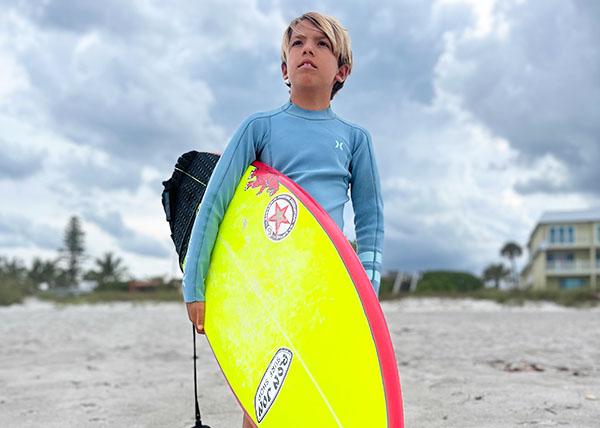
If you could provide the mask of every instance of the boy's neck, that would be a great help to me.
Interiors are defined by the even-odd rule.
[[[324,110],[330,107],[330,99],[329,94],[318,94],[308,93],[298,94],[293,91],[290,96],[290,100],[292,103],[305,110]]]

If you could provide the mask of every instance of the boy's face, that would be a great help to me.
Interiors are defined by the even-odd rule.
[[[282,73],[285,80],[289,79],[291,84],[292,92],[301,91],[322,91],[329,95],[336,80],[342,82],[348,75],[348,65],[338,66],[338,61],[333,52],[331,43],[324,33],[315,27],[311,22],[304,20],[299,23],[291,36],[289,49],[287,55],[287,64],[282,64]]]

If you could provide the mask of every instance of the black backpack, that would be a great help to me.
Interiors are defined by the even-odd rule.
[[[205,152],[190,151],[180,156],[176,163],[174,171],[170,179],[163,181],[162,203],[170,229],[173,242],[179,258],[179,264],[182,271],[192,229],[200,203],[204,195],[210,177],[219,159],[219,155]]]

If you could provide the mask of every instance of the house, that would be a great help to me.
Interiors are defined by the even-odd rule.
[[[134,280],[128,281],[127,286],[128,284],[128,290],[130,293],[135,292],[149,292],[156,291],[160,285],[160,281],[156,279],[152,279],[150,280]]]
[[[570,289],[582,287],[589,287],[593,289],[600,289],[600,208],[591,210],[564,212],[545,212],[531,233],[527,246],[529,255],[529,259],[521,274],[521,281],[524,286],[537,289]]]

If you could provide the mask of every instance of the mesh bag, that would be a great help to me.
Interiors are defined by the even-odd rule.
[[[190,151],[179,157],[171,178],[163,182],[162,204],[170,227],[171,235],[179,260],[179,265],[182,270],[193,225],[199,205],[204,195],[210,177],[219,159],[219,155],[204,152]]]

